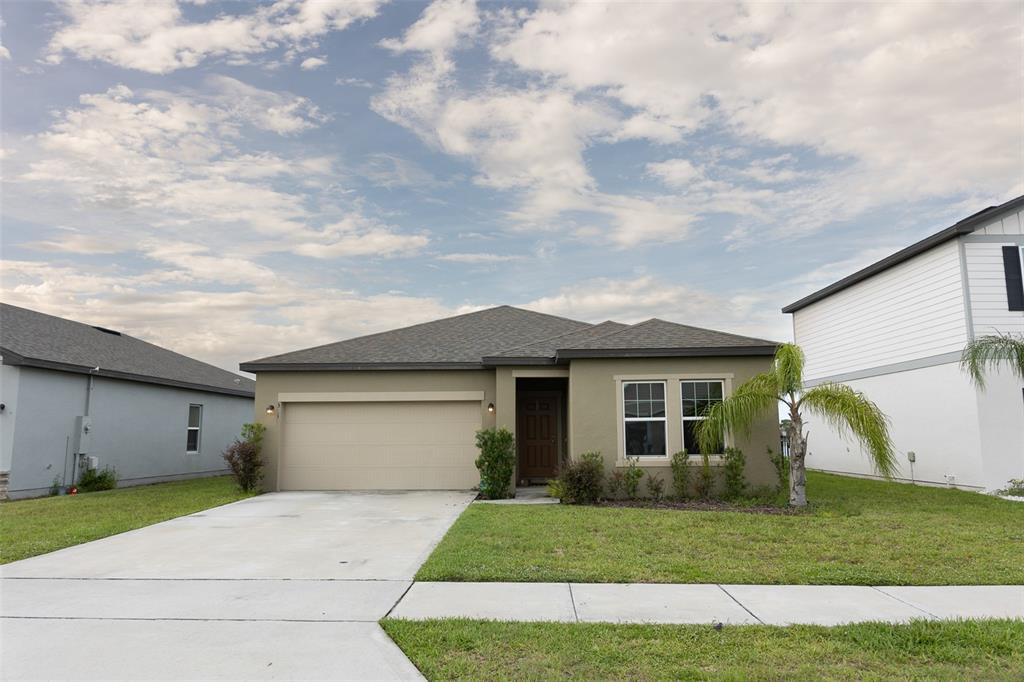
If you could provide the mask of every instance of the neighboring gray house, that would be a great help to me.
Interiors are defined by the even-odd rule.
[[[10,498],[44,495],[55,482],[61,486],[73,484],[84,466],[115,467],[122,486],[225,473],[222,451],[239,434],[242,424],[253,419],[254,381],[115,331],[0,303],[0,476],[7,475]]]

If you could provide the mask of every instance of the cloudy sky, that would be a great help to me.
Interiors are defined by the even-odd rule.
[[[785,340],[791,327],[780,306],[990,204],[1024,193],[1021,3],[874,4],[514,3],[281,0],[271,3],[150,0],[141,2],[4,2],[1,55],[3,300],[11,303],[124,331],[234,370],[244,360],[502,303],[593,321],[665,319]]]

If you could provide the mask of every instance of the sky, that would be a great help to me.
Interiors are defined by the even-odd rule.
[[[122,331],[231,370],[243,361],[505,303],[588,321],[662,319],[778,340],[791,340],[791,322],[780,307],[987,206],[1024,194],[1024,8],[1019,2],[862,4],[680,3],[511,3],[282,0],[271,3],[156,0],[53,3],[6,0],[0,8],[0,125],[2,298],[9,303]]]

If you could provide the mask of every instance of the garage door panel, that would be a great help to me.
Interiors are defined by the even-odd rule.
[[[481,427],[482,413],[480,402],[444,402],[292,403],[284,411],[281,474],[281,488],[286,490],[407,489],[468,489],[478,484],[479,476],[474,464],[476,458],[475,433]]]

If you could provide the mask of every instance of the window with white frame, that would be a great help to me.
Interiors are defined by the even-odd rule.
[[[705,411],[711,404],[722,402],[724,384],[722,380],[684,380],[680,382],[681,388],[682,414],[683,445],[689,454],[703,454],[695,435],[696,426],[703,420]],[[723,443],[707,454],[721,454],[724,450]]]
[[[666,386],[665,381],[650,381],[646,382],[623,382],[624,448],[625,457],[639,457],[666,456],[667,427],[665,394]]]
[[[189,405],[187,432],[187,440],[186,453],[198,453],[200,449],[200,443],[202,416],[202,405],[198,404]]]

